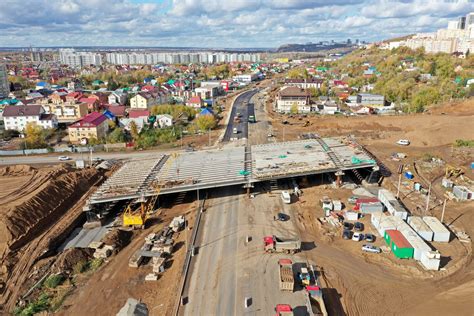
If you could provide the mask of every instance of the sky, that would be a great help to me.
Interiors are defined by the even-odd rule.
[[[428,32],[447,27],[447,22],[474,11],[474,0],[445,1],[433,0],[405,0],[399,1],[377,0],[0,0],[0,47],[37,46],[132,46],[234,48],[275,48],[283,44],[355,39],[374,41],[420,32]]]

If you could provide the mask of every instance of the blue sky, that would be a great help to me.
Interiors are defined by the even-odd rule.
[[[446,26],[447,22],[474,10],[474,1],[405,0],[399,1],[375,0],[152,0],[0,0],[0,46],[131,46],[135,45],[156,46],[233,47],[237,48],[254,47],[277,47],[283,44],[314,42],[325,40],[361,39],[370,41],[379,40],[412,33],[433,31]]]

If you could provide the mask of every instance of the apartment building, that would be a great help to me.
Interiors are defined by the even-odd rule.
[[[108,124],[107,119],[104,115],[98,112],[92,112],[83,118],[68,127],[69,141],[75,143],[81,142],[85,143],[92,138],[98,139],[102,139],[106,137],[109,128]]]
[[[3,112],[3,116],[5,125],[5,130],[16,130],[20,132],[23,131],[28,123],[32,123],[46,129],[51,128],[57,128],[58,124],[57,117],[53,114],[47,114],[41,105],[37,104],[33,105],[10,105],[5,107]]]
[[[10,86],[8,80],[8,76],[6,67],[4,64],[0,64],[0,99],[9,97],[8,96],[10,91]]]
[[[73,49],[60,49],[59,52],[60,62],[71,67],[79,68],[92,65],[97,66],[102,65],[102,57],[99,53],[85,52],[78,52]]]
[[[296,87],[284,87],[278,92],[276,102],[276,111],[282,113],[290,113],[294,112],[299,113],[309,113],[311,110],[310,100],[310,96],[309,92],[303,89]]]
[[[130,105],[132,109],[150,109],[152,106],[157,105],[157,101],[155,96],[151,93],[144,92],[140,92],[130,99]]]

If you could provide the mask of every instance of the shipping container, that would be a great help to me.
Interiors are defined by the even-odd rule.
[[[365,203],[360,203],[359,206],[359,211],[364,214],[371,214],[375,212],[383,212],[383,210],[384,208],[382,203],[380,202],[369,202]]]
[[[410,180],[414,178],[414,175],[409,171],[408,171],[404,173],[405,177],[405,178],[410,179]]]
[[[378,193],[378,198],[384,205],[388,204],[388,202],[392,200],[396,200],[395,196],[388,190],[384,189],[380,189]]]
[[[400,259],[406,259],[413,258],[413,254],[414,250],[413,248],[403,235],[402,235],[400,231],[394,230],[386,230],[385,233],[384,238],[386,242],[390,247],[395,256]]]
[[[424,239],[424,240],[431,241],[433,240],[433,232],[429,227],[423,220],[421,217],[417,216],[410,216],[407,221],[408,223],[418,235]]]
[[[408,218],[409,213],[408,212],[402,204],[397,200],[389,200],[388,202],[384,204],[388,212],[394,216],[398,217],[404,220]]]
[[[378,198],[372,197],[374,198],[357,198],[355,202],[355,208],[359,208],[360,204],[367,203],[381,202],[380,201]]]
[[[422,219],[433,232],[433,241],[438,242],[449,242],[450,240],[451,234],[449,230],[435,217],[430,216],[426,216]]]
[[[473,194],[472,193],[467,187],[463,186],[454,186],[453,188],[453,192],[454,196],[460,200],[468,200],[473,198]]]
[[[333,203],[333,210],[336,211],[341,211],[343,207],[342,202],[339,200],[334,200]]]

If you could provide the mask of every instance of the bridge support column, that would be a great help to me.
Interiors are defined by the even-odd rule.
[[[344,172],[340,170],[335,173],[336,179],[336,185],[338,188],[341,187],[342,183],[342,177],[343,177],[345,173]]]

